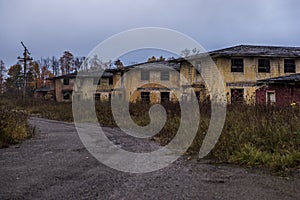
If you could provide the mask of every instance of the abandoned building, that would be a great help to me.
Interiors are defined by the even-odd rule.
[[[293,102],[300,106],[300,74],[291,74],[289,75],[272,78],[265,79],[257,81],[256,100],[257,104],[266,104],[280,106],[290,106]]]
[[[98,85],[96,92],[89,94],[77,94],[77,96],[84,98],[90,98],[92,94],[97,99],[106,100],[114,96],[132,101],[144,101],[152,103],[158,103],[162,101],[177,101],[179,91],[181,95],[180,99],[188,98],[191,92],[195,92],[196,96],[201,100],[206,99],[208,94],[205,90],[205,84],[201,76],[202,59],[201,54],[191,57],[188,62],[185,58],[174,59],[166,61],[156,62],[148,62],[127,66],[121,69],[108,69],[98,82],[98,76],[89,75],[88,81],[93,81],[93,84]],[[208,52],[223,77],[227,101],[229,103],[256,103],[256,98],[255,96],[257,87],[256,82],[260,80],[300,73],[300,47],[284,47],[266,46],[241,45]],[[71,101],[71,97],[74,87],[82,87],[80,82],[78,86],[74,86],[76,74],[53,77],[50,89],[57,101]],[[180,77],[184,77],[187,81],[185,84]]]
[[[192,91],[188,91],[189,88],[185,87],[184,82],[185,78],[181,77],[183,68],[180,67],[180,63],[174,62],[163,61],[161,62],[152,62],[135,65],[127,68],[125,75],[121,78],[121,82],[115,86],[113,94],[122,97],[131,102],[142,101],[152,103],[158,103],[171,101],[174,102],[184,98],[188,98],[189,95],[184,95]],[[205,88],[203,82],[194,80],[194,89],[195,95],[199,98],[205,94]]]
[[[214,51],[209,53],[218,68],[222,74],[224,79],[224,83],[226,87],[227,98],[228,102],[234,103],[238,102],[255,103],[255,93],[257,80],[292,74],[300,72],[300,47],[285,47],[263,46],[241,45]]]
[[[77,73],[68,74],[55,77],[47,79],[51,81],[50,86],[50,91],[47,93],[53,96],[53,99],[59,102],[71,102],[74,89],[76,90],[76,87],[80,87],[82,85],[91,85],[89,84],[96,86],[96,90],[95,91],[91,91],[84,94],[77,94],[78,97],[83,98],[88,98],[93,97],[100,100],[104,100],[110,98],[112,87],[113,89],[113,74],[108,72],[105,72],[100,79],[97,75],[89,75],[80,79],[76,81],[77,75]]]

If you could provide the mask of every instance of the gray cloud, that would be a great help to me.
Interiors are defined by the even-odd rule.
[[[149,0],[145,1],[135,0],[113,0],[109,1],[89,0],[84,1],[78,0],[51,0],[29,0],[23,1],[12,0],[0,2],[0,57],[8,66],[16,62],[16,57],[22,54],[21,39],[26,43],[35,58],[51,56],[60,56],[64,50],[69,50],[76,55],[85,55],[97,44],[113,34],[133,28],[148,26],[156,26],[174,29],[184,33],[195,39],[207,49],[215,49],[238,44],[262,44],[277,45],[300,46],[300,25],[298,21],[299,17],[300,2],[296,0],[266,0],[262,1],[256,0],[249,1],[233,0],[214,0],[210,1],[200,0],[183,1],[179,0]]]

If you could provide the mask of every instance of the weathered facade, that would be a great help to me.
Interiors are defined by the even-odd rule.
[[[182,99],[188,99],[191,93],[195,92],[196,96],[202,101],[207,99],[208,93],[202,75],[203,55],[201,54],[186,59],[182,58],[157,62],[148,62],[125,67],[121,69],[110,69],[105,71],[106,75],[102,77],[100,83],[95,82],[92,75],[82,81],[93,81],[93,83],[86,84],[82,83],[74,87],[84,87],[84,85],[98,84],[96,92],[87,92],[92,89],[87,88],[80,91],[88,91],[84,94],[77,94],[81,98],[91,98],[93,94],[95,98],[103,100],[111,98],[112,96],[128,100],[133,102],[138,101],[146,101],[152,103],[158,103],[162,101],[176,101]],[[294,47],[250,46],[252,45],[242,45],[209,52],[208,54],[217,67],[223,77],[226,94],[227,103],[242,103],[240,102],[252,103],[256,102],[255,92],[257,88],[256,82],[258,80],[292,74],[300,72],[300,48]],[[71,101],[70,96],[73,92],[75,76],[65,76],[54,77],[52,82],[51,89],[55,93],[56,101]],[[213,71],[210,78],[214,80]],[[64,79],[69,78],[68,85],[67,83]]]
[[[74,93],[74,88],[76,92],[80,87],[80,91],[84,91],[84,92],[73,94],[77,98],[86,99],[93,98],[101,100],[109,100],[113,86],[113,74],[105,72],[101,77],[101,78],[95,75],[91,74],[85,76],[77,77],[77,73],[69,74],[51,78],[50,90],[52,93],[55,100],[59,102],[71,102],[73,93]]]
[[[300,47],[283,47],[263,46],[241,45],[210,52],[210,55],[223,76],[228,102],[231,103],[239,102],[254,103],[256,98],[255,99],[256,82],[257,80],[292,74],[300,72]]]
[[[300,74],[294,74],[290,75],[271,78],[260,80],[259,79],[257,83],[256,98],[256,102],[259,104],[269,104],[279,106],[289,106],[293,103],[300,105]]]

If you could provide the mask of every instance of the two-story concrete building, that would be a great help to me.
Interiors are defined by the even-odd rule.
[[[206,99],[208,93],[205,89],[205,84],[202,76],[201,67],[203,64],[203,56],[200,54],[186,58],[182,58],[159,62],[149,62],[137,64],[125,67],[121,69],[108,69],[101,78],[100,82],[96,82],[99,77],[90,74],[86,81],[92,81],[94,83],[78,85],[88,85],[95,84],[99,85],[96,91],[89,94],[79,94],[83,98],[90,98],[92,94],[97,99],[104,100],[114,96],[132,101],[145,101],[153,103],[158,103],[162,101],[175,101],[187,98],[192,91],[196,93],[197,97],[201,100]],[[223,77],[226,94],[228,103],[236,103],[238,102],[255,103],[255,91],[257,88],[256,82],[258,80],[286,75],[300,72],[300,47],[283,47],[265,46],[241,45],[213,51],[208,53]],[[74,88],[75,74],[54,77],[52,80],[51,89],[55,95],[57,101],[71,101],[70,97]]]

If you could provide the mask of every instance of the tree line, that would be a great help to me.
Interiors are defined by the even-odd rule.
[[[22,88],[26,77],[26,86],[28,93],[32,93],[36,88],[41,88],[49,85],[48,77],[49,79],[55,76],[72,73],[80,69],[81,66],[85,60],[85,57],[76,57],[69,51],[64,51],[63,55],[58,59],[55,56],[33,60],[27,63],[27,69],[24,75],[24,66],[22,62],[18,62],[7,69],[4,62],[0,59],[0,93],[3,94],[4,92],[9,93],[13,93],[20,92]]]

